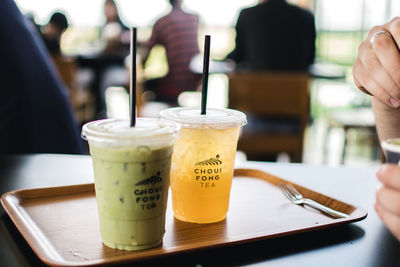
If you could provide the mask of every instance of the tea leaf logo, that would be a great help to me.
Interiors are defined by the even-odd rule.
[[[218,165],[222,164],[222,162],[219,158],[221,157],[217,154],[215,158],[210,158],[206,160],[202,161],[199,162],[194,165],[198,165],[205,166],[208,165]]]
[[[143,180],[135,184],[136,186],[143,185],[151,185],[149,184],[153,185],[159,183],[163,182],[162,181],[162,178],[160,177],[160,173],[158,170],[157,174]]]

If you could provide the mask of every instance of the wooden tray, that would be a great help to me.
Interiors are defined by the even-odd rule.
[[[115,250],[102,245],[97,218],[97,210],[93,184],[34,189],[18,190],[5,193],[1,198],[1,203],[18,229],[40,259],[48,265],[59,266],[95,265],[126,262],[215,247],[231,245],[282,236],[350,223],[364,219],[367,215],[366,211],[362,209],[318,193],[301,186],[294,184],[304,195],[330,207],[351,215],[347,219],[334,219],[322,214],[317,211],[292,204],[284,196],[276,185],[286,181],[280,178],[261,171],[249,169],[236,169],[231,194],[230,208],[226,221],[210,224],[195,224],[182,222],[173,218],[170,198],[167,211],[166,232],[162,245],[148,250],[133,252]]]

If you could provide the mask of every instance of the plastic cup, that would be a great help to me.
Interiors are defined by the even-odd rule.
[[[400,164],[400,138],[391,138],[393,139],[388,139],[383,141],[381,144],[382,147],[385,152],[387,162],[390,163],[396,164]]]
[[[176,141],[172,158],[170,179],[172,195],[172,203],[175,218],[183,221],[197,223],[208,223],[217,222],[225,219],[228,211],[231,185],[233,176],[235,156],[240,127],[246,123],[246,117],[244,113],[229,109],[207,109],[207,115],[200,115],[199,108],[170,108],[160,112],[162,118],[176,122],[181,125],[181,131]]]
[[[82,129],[82,137],[88,141],[94,169],[95,188],[101,235],[104,244],[109,247],[125,250],[141,250],[159,245],[162,241],[165,230],[165,215],[168,192],[171,157],[173,150],[173,145],[180,127],[175,123],[154,119],[137,118],[135,127],[130,127],[129,120],[108,119],[95,121],[85,124]]]

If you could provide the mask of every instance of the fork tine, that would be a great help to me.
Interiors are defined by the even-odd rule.
[[[295,200],[295,197],[294,196],[290,191],[286,184],[280,184],[279,186],[284,195],[291,201]]]
[[[286,198],[290,199],[290,198],[284,186],[284,184],[279,184],[279,187],[281,191],[284,195]]]
[[[289,190],[292,195],[296,198],[300,198],[303,197],[301,193],[293,186],[290,184],[286,184],[287,189]]]

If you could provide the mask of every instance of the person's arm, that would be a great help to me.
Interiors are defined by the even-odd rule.
[[[353,76],[356,86],[362,91],[368,94],[372,95],[372,105],[375,117],[378,134],[381,141],[389,138],[400,137],[400,55],[398,43],[400,45],[400,18],[394,18],[389,22],[381,26],[376,26],[371,29],[367,37],[359,47],[358,54],[353,66]],[[383,222],[398,240],[400,240],[400,166],[396,164],[385,164],[381,166],[376,175],[381,184],[376,193],[375,211]]]
[[[142,59],[142,66],[145,66],[145,64],[149,56],[151,49],[152,48],[148,46],[146,42],[143,46],[143,55],[141,59]]]
[[[2,123],[0,130],[0,153],[50,153],[79,154],[83,152],[82,142],[68,97],[67,90],[57,75],[50,57],[38,32],[29,26],[13,0],[1,0],[0,5],[0,51],[0,119]]]
[[[316,37],[315,19],[313,15],[311,15],[310,30],[310,53],[308,61],[308,65],[310,65],[314,63],[316,50],[315,46],[316,38]]]
[[[242,53],[243,48],[243,44],[242,44],[244,36],[243,35],[243,27],[242,23],[243,17],[243,11],[241,11],[238,18],[235,28],[236,31],[235,46],[234,50],[229,53],[226,58],[227,59],[231,59],[237,63],[238,63],[243,60],[243,51]]]
[[[372,105],[376,122],[376,126],[378,133],[379,139],[382,141],[386,139],[391,138],[400,137],[400,109],[396,109],[389,106],[385,103],[381,102],[378,98],[372,96]]]
[[[142,66],[145,66],[145,64],[153,47],[154,46],[159,43],[159,32],[160,34],[159,27],[159,21],[157,21],[154,25],[152,31],[151,37],[150,38],[147,42],[141,43],[142,48],[143,47]]]

